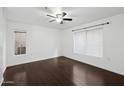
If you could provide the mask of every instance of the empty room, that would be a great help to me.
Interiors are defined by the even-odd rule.
[[[124,84],[124,7],[0,7],[0,85],[3,86],[123,86]]]

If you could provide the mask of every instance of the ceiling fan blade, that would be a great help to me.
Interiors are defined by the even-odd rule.
[[[72,21],[72,18],[63,18],[64,21]]]
[[[48,22],[52,22],[57,20],[51,20]]]
[[[54,18],[55,18],[57,17],[47,14],[47,16]]]
[[[60,24],[63,24],[63,21],[61,21]]]
[[[64,12],[62,12],[62,17],[63,17],[68,14]]]

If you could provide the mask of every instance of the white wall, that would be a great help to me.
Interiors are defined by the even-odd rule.
[[[60,31],[56,29],[54,29],[38,26],[25,24],[14,22],[9,21],[8,24],[7,41],[7,66],[9,66],[21,64],[34,61],[39,60],[41,60],[54,57],[60,56],[60,50],[61,52],[60,45]],[[15,45],[14,42],[15,44],[14,37],[14,31],[26,31],[27,33],[26,44],[27,48],[27,53],[23,55],[14,55],[14,49]]]
[[[6,44],[5,46],[6,42],[6,38],[5,40],[6,36],[5,38],[6,32],[6,21],[3,14],[3,8],[0,8],[0,86],[3,80],[3,74],[6,67]]]
[[[119,15],[111,17],[97,21],[83,25],[79,26],[69,29],[66,30],[62,32],[63,34],[63,44],[62,48],[63,46],[62,52],[63,50],[63,55],[70,58],[81,61],[81,62],[85,62],[85,63],[89,64],[105,69],[109,70],[113,72],[120,73],[118,74],[123,74],[124,76],[124,14],[120,14],[122,15]],[[72,29],[75,29],[84,27],[96,24],[103,23],[105,22],[110,22],[110,24],[105,26],[103,32],[103,53],[104,57],[102,58],[98,58],[90,56],[82,55],[78,55],[73,53],[73,44]]]

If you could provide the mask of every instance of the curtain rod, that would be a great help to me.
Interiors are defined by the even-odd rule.
[[[73,30],[71,31],[83,30],[81,29],[86,29],[98,26],[110,24],[110,22],[105,22],[107,23],[103,23],[91,26],[86,27]]]
[[[25,31],[13,31],[16,33],[28,33]]]

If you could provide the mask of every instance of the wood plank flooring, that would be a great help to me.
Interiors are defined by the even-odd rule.
[[[71,86],[82,85],[89,86],[110,85],[124,85],[124,76],[107,71],[96,67],[85,64],[81,62],[77,61],[64,57],[57,57],[59,58],[55,58],[39,61],[33,62],[25,64],[9,67],[6,70],[4,76],[5,79],[3,83],[3,86],[13,86],[11,85],[18,86],[56,86]]]

